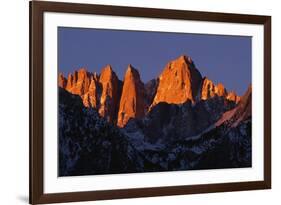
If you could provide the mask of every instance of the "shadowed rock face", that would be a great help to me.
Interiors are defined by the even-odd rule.
[[[130,65],[129,65],[124,78],[124,81],[120,103],[118,115],[118,120],[117,124],[120,128],[121,127],[125,126],[129,120],[129,119],[134,118],[140,118],[144,116],[146,107],[145,104],[145,94],[144,85],[141,80],[138,71]]]
[[[176,140],[188,139],[201,133],[205,130],[209,128],[221,117],[223,113],[235,107],[234,103],[227,101],[221,97],[216,96],[199,102],[192,106],[191,100],[179,105],[173,104],[169,104],[165,102],[161,102],[154,106],[144,118],[140,119],[134,119],[130,120],[124,129],[126,130],[134,127],[134,129],[143,133],[145,140],[146,140],[152,143],[161,142],[168,142]]]
[[[149,81],[145,84],[145,95],[146,105],[149,107],[152,103],[156,94],[159,83],[159,79],[157,78],[158,79],[153,79]],[[148,109],[145,110],[148,111]]]
[[[153,106],[161,102],[165,102],[171,104],[179,104],[184,103],[189,100],[194,102],[200,88],[201,83],[202,79],[200,72],[195,68],[193,61],[189,57],[185,56],[180,56],[179,58],[167,64],[167,65],[161,74],[159,78],[159,85],[154,99],[152,105]]]
[[[249,86],[246,92],[241,98],[239,102],[235,108],[224,113],[221,118],[216,124],[216,126],[218,126],[224,123],[225,124],[230,125],[233,127],[235,127],[242,122],[246,121],[251,117],[252,111],[252,86]]]

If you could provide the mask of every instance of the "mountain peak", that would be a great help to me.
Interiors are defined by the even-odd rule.
[[[215,96],[216,94],[216,87],[212,81],[206,77],[205,78],[204,76],[202,85],[201,90],[201,98],[202,100],[206,100],[210,98]]]
[[[143,117],[149,106],[149,111],[157,104],[163,102],[169,104],[181,104],[190,101],[194,104],[201,100],[206,100],[215,96],[221,97],[225,100],[234,102],[237,104],[241,101],[239,96],[234,92],[228,92],[222,83],[215,85],[211,80],[206,77],[203,78],[190,57],[186,55],[182,55],[167,63],[159,77],[145,86],[141,80],[139,72],[132,64],[128,64],[127,69],[125,73],[123,82],[119,80],[111,65],[107,65],[101,70],[100,74],[88,72],[86,68],[82,67],[74,72],[70,73],[66,79],[61,72],[58,76],[58,86],[65,89],[70,93],[78,95],[82,98],[83,104],[87,107],[92,107],[96,108],[101,116],[106,118],[110,122],[116,123],[120,127],[124,127],[131,118]],[[249,89],[251,90],[251,85]]]
[[[201,89],[201,98],[202,100],[206,100],[215,96],[224,97],[228,100],[237,103],[240,101],[240,98],[234,91],[228,92],[227,91],[222,83],[219,83],[216,85],[209,79],[206,77],[204,77]]]
[[[135,68],[131,65],[133,64],[128,64],[128,69],[133,69]]]
[[[110,65],[108,65],[102,69],[99,79],[99,83],[101,84],[102,90],[100,101],[100,103],[99,114],[103,117],[105,117],[108,121],[113,122],[116,114],[117,113],[119,97],[120,97],[118,93],[119,85],[119,80],[117,76]]]
[[[88,88],[90,84],[90,80],[91,76],[90,73],[87,72],[86,68],[81,68],[77,71],[74,71],[73,74],[71,72],[68,76],[66,86],[66,90],[71,93],[74,94],[80,95],[80,96],[85,94],[88,90]]]
[[[130,76],[134,77],[132,78],[140,79],[140,75],[137,69],[135,68],[130,64],[129,63],[127,70],[125,74],[124,80]]]
[[[118,82],[118,78],[116,74],[113,70],[111,66],[112,65],[106,65],[101,71],[101,72],[99,80],[101,83],[113,80],[117,80]]]
[[[144,98],[145,91],[144,90],[144,85],[141,80],[140,77],[139,73],[130,63],[124,77],[124,82],[122,92],[119,109],[118,116],[118,120],[117,125],[120,127],[124,127],[131,118],[136,118],[143,117],[144,115],[144,111],[145,107]]]
[[[191,58],[191,57],[188,56],[184,54],[180,56],[175,60],[178,61],[182,61],[189,64],[192,64],[193,62]]]
[[[101,71],[101,75],[110,74],[114,72],[110,64],[106,65]]]
[[[82,67],[83,68],[78,69],[78,73],[85,73],[86,74],[88,72],[86,68]]]
[[[131,64],[129,64],[127,70],[127,72],[132,72],[136,70]]]
[[[202,78],[201,74],[195,67],[190,57],[183,55],[178,58],[168,63],[161,74],[159,78],[159,84],[153,103],[155,105],[160,102],[165,102],[171,104],[181,104],[189,100],[194,102],[201,84]]]
[[[59,77],[58,82],[59,87],[64,88],[66,87],[67,81],[67,80],[62,73],[59,73],[59,75],[58,79]]]

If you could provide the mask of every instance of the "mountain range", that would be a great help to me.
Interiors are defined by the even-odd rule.
[[[143,83],[138,70],[129,64],[123,81],[120,81],[110,65],[103,68],[100,75],[88,72],[84,67],[69,74],[67,78],[59,73],[59,87],[64,89],[73,94],[79,95],[83,101],[84,106],[98,109],[100,115],[120,127],[124,127],[128,122],[131,119],[144,117],[153,107],[161,102],[165,102],[171,104],[182,104],[190,100],[194,104],[202,100],[207,100],[216,96],[225,98],[227,101],[238,103],[240,98],[234,91],[228,92],[222,83],[216,85],[206,77],[202,78],[201,74],[195,67],[191,58],[183,55],[177,59],[168,63],[159,77],[150,81],[146,84]]]
[[[160,76],[146,83],[142,82],[140,74],[130,63],[121,82],[110,65],[104,67],[100,74],[88,72],[84,67],[64,77],[62,73],[58,75],[59,97],[59,176],[98,174],[182,170],[251,167],[251,84],[243,96],[239,96],[233,91],[229,91],[220,83],[216,85],[207,77],[203,77],[189,56],[183,55],[167,63]]]

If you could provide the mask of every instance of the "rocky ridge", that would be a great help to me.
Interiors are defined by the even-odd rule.
[[[207,100],[216,97],[221,97],[227,101],[238,103],[240,98],[234,91],[228,92],[222,83],[216,85],[206,77],[202,77],[191,58],[187,56],[183,55],[178,58],[168,63],[158,78],[152,80],[145,84],[142,81],[138,70],[131,65],[129,65],[124,77],[124,81],[120,81],[110,65],[105,66],[102,70],[100,75],[88,72],[84,67],[69,74],[66,79],[61,73],[58,77],[58,86],[73,94],[79,95],[82,99],[85,107],[97,108],[99,114],[110,122],[115,124],[120,127],[124,127],[128,122],[131,119],[144,117],[153,107],[160,103],[176,104],[184,104],[189,101],[194,105],[202,100]]]

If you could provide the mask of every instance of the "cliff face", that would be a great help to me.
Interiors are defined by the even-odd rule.
[[[138,71],[130,65],[129,65],[124,78],[124,81],[120,103],[118,115],[118,120],[117,125],[120,127],[124,127],[131,118],[139,118],[144,116],[145,112],[145,99],[144,101],[145,94],[144,85],[141,80]]]
[[[59,76],[59,87],[63,88],[72,94],[79,95],[81,98],[85,107],[98,109],[99,114],[104,117],[110,122],[116,121],[119,104],[120,96],[120,84],[116,74],[112,69],[110,65],[109,65],[102,69],[100,76],[96,73],[90,73],[84,68],[79,69],[79,70],[69,74],[67,80],[61,73]]]
[[[97,81],[94,77],[94,75],[88,72],[85,68],[84,68],[79,69],[79,70],[69,74],[67,79],[62,76],[64,75],[60,74],[59,77],[59,87],[64,88],[69,92],[73,94],[78,95],[83,99],[83,102],[84,106],[89,107],[97,107]]]
[[[201,100],[206,100],[210,98],[212,98],[216,96],[222,97],[229,101],[234,101],[232,102],[238,103],[240,99],[240,97],[233,91],[229,92],[227,91],[222,83],[220,83],[216,85],[209,79],[206,77],[204,77],[203,80],[201,90]]]
[[[112,122],[117,119],[115,118],[117,111],[118,113],[118,108],[120,96],[118,94],[119,85],[118,78],[114,71],[112,69],[110,65],[107,65],[106,67],[102,69],[101,74],[99,80],[100,85],[101,83],[102,91],[100,101],[99,114],[103,117],[107,119],[108,121]]]
[[[151,105],[153,101],[156,94],[159,83],[159,79],[157,78],[155,79],[153,79],[149,81],[145,84],[145,95],[146,105],[149,106]]]
[[[97,82],[93,76],[92,75],[90,82],[89,89],[88,87],[88,92],[86,92],[83,96],[83,104],[87,107],[92,107],[96,108],[98,105],[98,94],[97,96],[98,91]]]
[[[153,106],[161,102],[165,102],[171,104],[180,104],[184,103],[189,100],[194,102],[200,88],[202,77],[199,71],[196,69],[194,64],[190,57],[184,56],[180,56],[179,58],[167,64],[164,70],[161,74],[159,78],[159,85],[154,99],[152,105]]]
[[[91,74],[87,72],[88,71],[84,68],[82,68],[77,71],[76,70],[73,74],[69,74],[67,82],[66,90],[73,94],[77,94],[77,95],[81,96],[88,92],[89,87],[90,83]]]
[[[206,100],[215,96],[216,94],[216,87],[212,81],[205,77],[203,80],[201,91],[201,98],[202,100]]]

